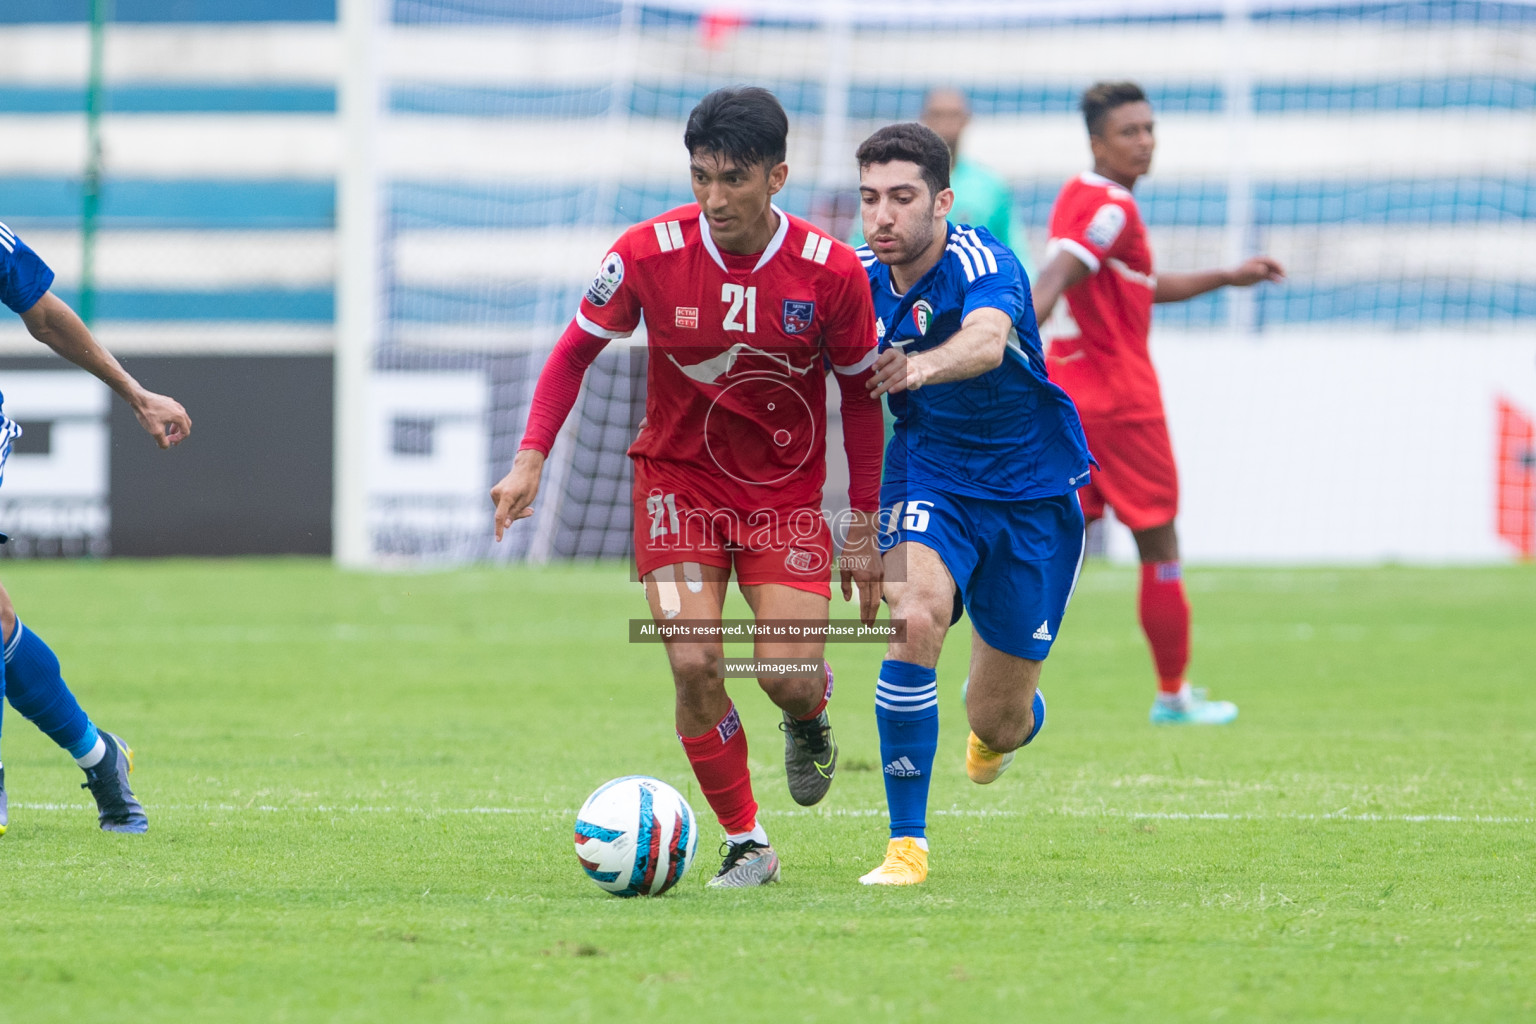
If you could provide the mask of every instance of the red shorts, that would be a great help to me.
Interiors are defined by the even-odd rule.
[[[658,482],[648,480],[637,466],[634,493],[634,538],[637,572],[641,578],[660,567],[689,562],[735,570],[738,586],[778,584],[830,598],[831,532],[820,507],[785,510],[759,509],[749,511],[724,508],[699,500],[672,481]]]
[[[1102,518],[1106,504],[1130,530],[1139,531],[1163,525],[1174,520],[1178,509],[1178,477],[1165,420],[1112,421],[1083,419],[1083,425],[1089,449],[1099,467],[1092,474],[1090,483],[1078,492],[1085,517],[1090,520]]]

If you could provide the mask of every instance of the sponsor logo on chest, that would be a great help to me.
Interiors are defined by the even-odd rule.
[[[680,306],[675,308],[675,324],[676,328],[697,329],[699,324],[699,307],[686,307]]]

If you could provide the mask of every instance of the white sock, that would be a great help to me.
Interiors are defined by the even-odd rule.
[[[899,837],[910,839],[916,842],[920,848],[926,852],[929,850],[928,840],[924,837]]]
[[[763,845],[769,845],[766,833],[760,823],[755,822],[753,829],[745,833],[733,834],[728,834],[728,842],[733,845],[737,845],[748,840],[751,840]]]
[[[92,768],[105,757],[106,748],[104,739],[98,735],[95,745],[84,755],[75,759],[78,765],[84,769]]]
[[[1181,686],[1177,693],[1171,694],[1159,691],[1158,699],[1166,704],[1174,706],[1185,706],[1192,700],[1192,689],[1190,683],[1186,680]]]

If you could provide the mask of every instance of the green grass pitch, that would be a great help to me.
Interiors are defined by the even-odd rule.
[[[1088,568],[1045,674],[1049,727],[994,787],[974,787],[963,773],[965,633],[956,632],[940,670],[943,731],[933,793],[931,877],[922,888],[870,891],[855,882],[884,852],[883,801],[871,700],[878,646],[833,647],[842,771],[822,808],[797,810],[784,789],[777,715],[748,679],[731,684],[747,726],[763,819],[784,859],[784,884],[760,891],[707,892],[717,833],[671,730],[670,685],[660,648],[626,643],[626,620],[645,614],[640,592],[618,565],[365,576],[306,561],[4,564],[3,577],[25,620],[56,648],[87,710],[138,749],[135,783],[153,823],[147,837],[102,835],[70,761],[10,709],[2,747],[11,797],[11,831],[0,839],[0,1021],[961,1021],[1517,1021],[1536,1017],[1536,569],[1191,570],[1196,682],[1240,703],[1241,719],[1226,729],[1158,730],[1146,724],[1151,668],[1135,622],[1133,574],[1103,565]],[[707,827],[694,872],[663,899],[622,901],[603,894],[578,871],[571,844],[573,810],[598,783],[625,773],[652,773],[683,788]]]

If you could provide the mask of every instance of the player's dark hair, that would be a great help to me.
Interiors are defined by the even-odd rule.
[[[701,151],[713,153],[746,167],[762,164],[770,168],[784,161],[787,149],[788,118],[781,104],[770,91],[758,87],[719,88],[705,96],[693,109],[686,124],[684,142],[691,157]]]
[[[1085,91],[1080,104],[1088,132],[1092,136],[1099,136],[1105,117],[1113,110],[1130,103],[1147,102],[1148,98],[1139,85],[1129,81],[1115,82],[1098,82]]]
[[[926,126],[916,122],[903,122],[882,127],[865,140],[855,153],[859,168],[896,161],[916,163],[933,196],[950,187],[951,155],[948,146],[938,134]]]

